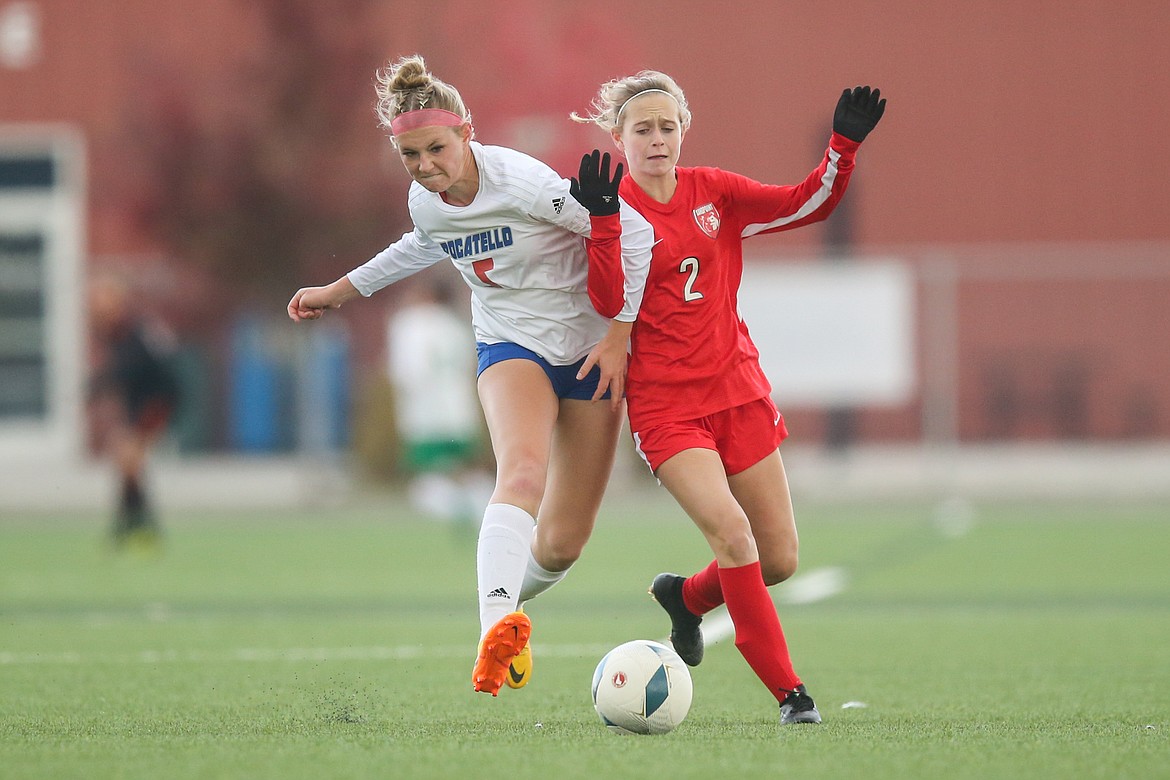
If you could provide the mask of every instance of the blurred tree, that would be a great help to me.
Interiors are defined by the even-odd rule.
[[[373,82],[381,51],[369,20],[377,0],[338,0],[324,5],[311,0],[257,0],[240,4],[240,24],[253,31],[254,43],[209,76],[158,54],[141,73],[127,115],[136,141],[130,214],[141,230],[183,262],[199,265],[217,288],[219,308],[258,306],[276,312],[298,286],[332,280],[385,245],[394,227],[407,221],[404,202],[383,166],[371,162],[387,159],[388,145],[376,127]]]

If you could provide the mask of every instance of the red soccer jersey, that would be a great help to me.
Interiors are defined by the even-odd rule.
[[[801,184],[790,186],[765,185],[745,177],[713,168],[676,168],[677,188],[670,202],[662,205],[645,194],[629,175],[620,184],[620,195],[653,225],[656,240],[642,305],[632,332],[627,388],[628,413],[634,432],[663,422],[695,419],[769,395],[772,388],[759,364],[759,354],[738,311],[737,295],[742,275],[742,240],[751,235],[790,229],[825,219],[841,198],[852,171],[857,143],[833,133],[823,161]]]

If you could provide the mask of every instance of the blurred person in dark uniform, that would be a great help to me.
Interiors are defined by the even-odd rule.
[[[172,363],[175,339],[165,327],[138,314],[130,291],[124,283],[112,278],[101,278],[92,285],[89,298],[95,365],[89,388],[89,412],[96,450],[112,461],[117,471],[119,486],[112,530],[113,543],[119,548],[129,545],[144,549],[156,548],[160,540],[160,528],[145,486],[145,468],[149,453],[165,432],[179,399],[179,385]]]

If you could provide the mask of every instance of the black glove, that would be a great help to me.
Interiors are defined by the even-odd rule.
[[[859,143],[872,131],[884,113],[886,100],[880,98],[880,89],[872,89],[868,86],[859,86],[851,90],[845,89],[840,98],[836,107],[833,120],[833,131]]]
[[[571,178],[570,194],[580,203],[587,208],[591,216],[608,216],[619,213],[618,189],[625,170],[621,161],[617,165],[612,180],[610,178],[610,156],[608,152],[603,155],[596,149],[591,153],[584,154],[581,161],[578,178]]]

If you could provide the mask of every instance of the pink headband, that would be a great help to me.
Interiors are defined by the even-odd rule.
[[[464,118],[450,111],[439,109],[427,108],[408,111],[394,117],[391,121],[391,133],[396,135],[423,127],[440,126],[458,127],[465,123]]]

